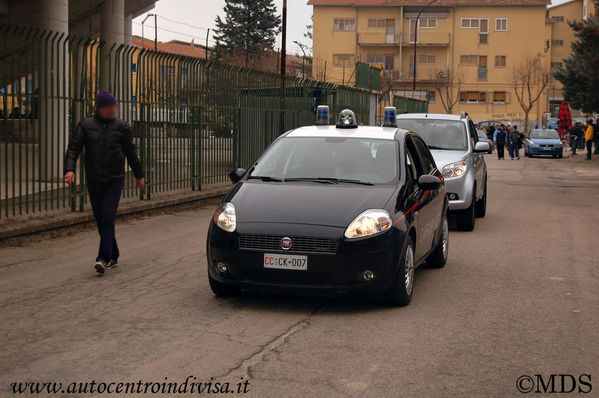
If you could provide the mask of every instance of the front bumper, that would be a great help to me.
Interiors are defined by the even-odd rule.
[[[470,207],[472,203],[475,178],[472,172],[469,169],[463,176],[445,179],[446,190],[449,200],[449,211],[457,211],[466,209]],[[455,200],[451,195],[456,195]]]
[[[238,226],[240,232],[228,233],[216,227],[212,222],[208,236],[207,249],[208,271],[212,278],[220,282],[252,289],[290,291],[319,294],[341,294],[347,292],[368,292],[388,290],[395,279],[400,250],[403,244],[403,232],[394,228],[378,236],[354,241],[348,241],[342,238],[344,230],[340,228],[317,226],[302,226],[294,225],[292,231],[283,224],[261,224]],[[254,233],[273,234],[285,236],[308,236],[338,239],[336,253],[299,252],[278,250],[253,250],[239,248],[240,233]],[[304,271],[272,269],[264,267],[264,253],[276,253],[294,255],[305,255],[308,259],[308,269]],[[366,269],[375,272],[375,278],[367,282],[361,276]],[[215,265],[219,262],[227,263],[227,273],[218,273]]]
[[[535,148],[530,146],[528,150],[529,154],[529,155],[536,156],[548,155],[549,156],[563,156],[563,147],[555,148],[557,147],[539,147]]]

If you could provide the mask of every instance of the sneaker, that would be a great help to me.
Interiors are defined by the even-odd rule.
[[[515,158],[518,160],[520,160],[520,157]]]
[[[115,268],[118,267],[118,260],[111,259],[106,265],[106,268],[109,269]]]
[[[102,260],[100,260],[96,262],[94,267],[95,267],[96,272],[100,274],[104,274],[106,270],[106,263]]]

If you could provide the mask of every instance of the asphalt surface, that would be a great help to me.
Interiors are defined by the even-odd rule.
[[[205,244],[207,225],[215,207],[214,201],[201,208],[122,222],[117,226],[122,255],[120,267],[99,278],[93,270],[93,258],[97,249],[97,233],[88,229],[69,236],[0,249],[0,397],[12,396],[10,383],[19,381],[96,382],[184,381],[187,376],[196,376],[197,381],[248,382],[249,397],[519,397],[516,382],[521,375],[590,374],[595,384],[589,396],[599,395],[599,159],[586,163],[581,156],[564,159],[530,159],[499,161],[489,154],[489,205],[486,219],[478,219],[475,232],[451,231],[449,262],[443,270],[419,269],[416,274],[414,299],[407,308],[389,308],[371,297],[356,296],[336,298],[290,297],[248,293],[234,299],[218,299],[210,292],[206,275]]]

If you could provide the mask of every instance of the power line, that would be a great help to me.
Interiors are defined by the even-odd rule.
[[[158,15],[159,18],[169,22],[182,25],[195,29],[203,31],[208,31],[209,29],[190,24],[185,22],[173,20],[162,16],[160,15]]]

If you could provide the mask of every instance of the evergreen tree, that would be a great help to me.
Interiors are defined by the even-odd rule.
[[[230,57],[239,53],[243,54],[247,67],[251,56],[263,51],[274,47],[276,37],[280,30],[281,20],[277,13],[273,0],[226,0],[224,10],[226,15],[224,21],[217,15],[216,22],[215,38],[216,44],[215,49],[217,58]]]
[[[599,112],[599,18],[597,14],[599,10],[599,0],[595,0],[596,15],[586,20],[569,22],[570,27],[574,30],[577,40],[572,43],[572,52],[569,58],[564,60],[564,67],[559,67],[554,73],[555,78],[564,85],[564,98],[574,109],[580,109],[586,113]]]

